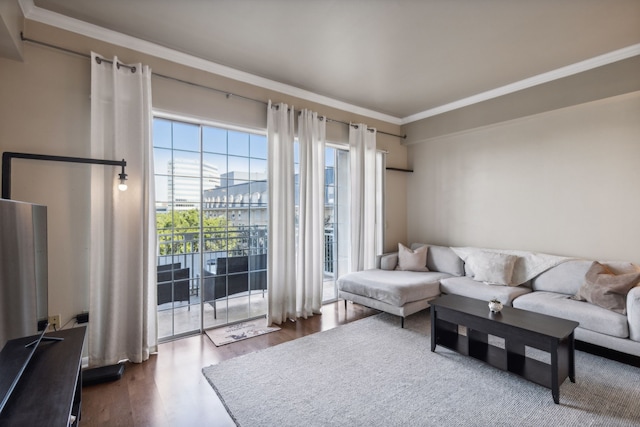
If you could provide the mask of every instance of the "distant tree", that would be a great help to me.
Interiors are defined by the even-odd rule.
[[[172,211],[164,213],[158,213],[156,217],[157,233],[160,246],[160,255],[193,253],[199,251],[200,212],[196,209],[181,211]],[[229,223],[225,217],[203,218],[203,226],[205,246],[205,251],[227,251],[235,249],[236,245],[235,240],[227,239]]]

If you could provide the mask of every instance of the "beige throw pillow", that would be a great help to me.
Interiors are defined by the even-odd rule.
[[[465,261],[474,273],[474,280],[483,282],[488,284],[506,286],[510,285],[517,256],[513,255],[487,251],[476,251],[470,254]]]
[[[585,275],[585,281],[573,298],[577,300],[586,301],[621,314],[626,315],[626,297],[629,291],[640,282],[640,272],[635,272],[615,275],[607,266],[594,261]]]
[[[423,246],[414,250],[412,250],[399,243],[398,246],[398,264],[396,268],[397,270],[410,271],[425,272],[429,271],[426,265],[428,246]]]

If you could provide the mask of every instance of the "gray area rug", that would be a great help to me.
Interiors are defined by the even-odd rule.
[[[640,369],[580,351],[576,351],[576,384],[566,380],[560,387],[560,405],[553,404],[551,390],[438,346],[435,353],[430,352],[429,310],[407,317],[406,329],[401,329],[399,318],[384,313],[222,362],[203,369],[203,373],[220,397],[235,422],[242,427],[259,426],[562,426],[640,426]]]

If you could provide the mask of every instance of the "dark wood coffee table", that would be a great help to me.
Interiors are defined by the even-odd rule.
[[[437,344],[460,353],[483,361],[497,368],[514,373],[531,381],[551,389],[554,402],[559,404],[559,387],[568,376],[575,383],[574,330],[580,323],[511,307],[504,307],[500,313],[491,313],[488,307],[488,302],[455,295],[444,295],[430,302],[431,306],[431,352],[435,351]],[[550,353],[550,364],[525,356],[525,345]],[[488,335],[496,336],[504,339],[504,348],[498,347],[489,343]],[[467,327],[467,335],[461,335],[458,330],[458,325]]]

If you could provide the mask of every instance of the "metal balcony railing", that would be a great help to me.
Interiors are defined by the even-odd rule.
[[[242,226],[218,228],[210,227],[202,229],[202,243],[200,239],[200,233],[192,228],[169,228],[157,230],[159,253],[157,257],[157,265],[165,270],[188,269],[189,290],[191,295],[195,296],[199,294],[200,287],[199,279],[203,271],[214,273],[218,258],[224,258],[266,254],[268,246],[267,226],[263,225],[257,226]],[[335,270],[335,234],[332,228],[325,228],[324,238],[325,246],[323,263],[324,267],[325,279],[333,277]],[[204,252],[201,258],[200,249],[204,245]],[[173,277],[170,281],[176,281]]]

